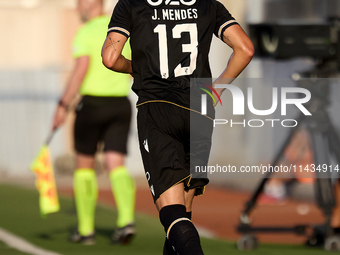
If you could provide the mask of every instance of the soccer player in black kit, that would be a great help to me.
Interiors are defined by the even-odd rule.
[[[204,254],[201,247],[198,233],[191,221],[192,204],[194,196],[202,194],[205,186],[209,180],[205,178],[191,178],[190,167],[190,124],[190,78],[211,78],[211,73],[208,58],[213,33],[232,48],[233,52],[223,73],[213,84],[224,83],[230,83],[238,76],[251,60],[254,52],[253,46],[249,38],[224,6],[217,0],[119,0],[113,12],[109,26],[107,37],[102,49],[102,58],[105,66],[114,71],[132,74],[134,78],[133,89],[139,98],[137,103],[138,111],[137,119],[140,148],[146,175],[155,204],[159,212],[159,216],[166,233],[166,237],[163,254],[198,255]],[[201,142],[207,146],[202,146],[209,155],[213,122],[205,116],[201,115],[202,121],[210,121],[210,131]],[[132,51],[132,62],[121,55],[121,51],[126,41],[129,37]],[[223,89],[216,89],[218,93],[222,95]],[[211,102],[210,108],[214,108]]]

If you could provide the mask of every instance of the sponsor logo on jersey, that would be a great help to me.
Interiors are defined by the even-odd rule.
[[[146,172],[146,177],[148,182],[150,180],[151,176],[149,172]]]
[[[149,152],[149,148],[147,139],[145,139],[143,143],[144,147],[147,152]]]
[[[155,196],[154,188],[152,184],[150,187],[151,193],[152,191],[153,196]]]

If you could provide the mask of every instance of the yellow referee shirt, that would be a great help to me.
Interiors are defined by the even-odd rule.
[[[80,89],[80,94],[83,95],[111,97],[123,97],[128,95],[130,91],[130,87],[131,83],[129,75],[115,72],[108,69],[102,64],[101,49],[107,34],[107,27],[110,21],[110,18],[106,16],[101,16],[91,20],[84,24],[84,26],[79,29],[75,37],[73,44],[73,57],[78,58],[84,56],[90,56],[89,68]],[[126,43],[122,53],[125,57],[129,59],[131,54],[129,43]]]

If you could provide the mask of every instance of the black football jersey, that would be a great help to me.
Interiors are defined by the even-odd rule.
[[[211,72],[208,57],[213,34],[222,39],[224,30],[237,23],[222,3],[214,0],[119,0],[113,12],[109,26],[108,32],[118,32],[130,38],[132,54],[132,64],[134,81],[132,89],[139,97],[138,104],[158,100],[171,102],[186,107],[190,107],[190,78],[211,78]]]

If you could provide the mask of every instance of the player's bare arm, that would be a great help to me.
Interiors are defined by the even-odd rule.
[[[244,31],[239,25],[233,25],[225,30],[223,34],[223,41],[229,46],[233,49],[233,53],[230,58],[226,68],[220,76],[213,84],[217,84],[220,82],[226,83],[230,83],[244,70],[251,60],[254,54],[254,47],[250,39]],[[223,93],[224,89],[216,89],[220,95]]]
[[[117,72],[126,73],[132,74],[132,67],[131,60],[126,59],[122,54],[121,55],[124,46],[127,40],[125,36],[115,32],[110,32],[112,33],[109,33],[106,39],[102,48],[102,61],[105,66],[109,69]]]
[[[89,56],[83,56],[76,59],[74,68],[69,79],[64,93],[61,98],[58,106],[56,110],[53,122],[52,129],[54,129],[58,127],[64,123],[66,116],[68,107],[77,94],[82,83],[84,79],[88,69],[90,60]]]

